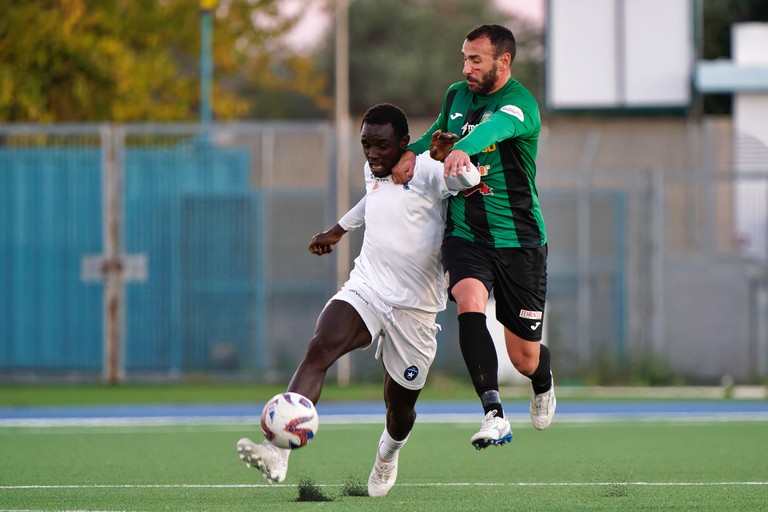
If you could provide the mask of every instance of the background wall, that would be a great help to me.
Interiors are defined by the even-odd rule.
[[[323,303],[335,292],[335,254],[320,258],[305,250],[311,235],[335,223],[331,126],[325,123],[214,124],[207,133],[198,125],[124,125],[111,132],[102,126],[0,127],[0,262],[3,284],[0,288],[0,371],[6,378],[49,377],[101,378],[104,371],[109,310],[105,305],[105,277],[84,276],[84,257],[102,254],[108,237],[105,169],[116,169],[123,209],[118,222],[124,255],[146,258],[145,274],[122,280],[124,295],[119,362],[126,379],[181,377],[202,373],[227,378],[287,379],[301,356]],[[766,378],[766,263],[747,256],[733,221],[734,189],[743,177],[731,168],[732,141],[729,120],[714,118],[695,123],[679,118],[629,119],[545,118],[539,161],[539,189],[550,240],[548,307],[544,331],[562,382],[718,382],[726,375],[747,382]],[[463,374],[453,305],[439,317],[443,327],[435,371]],[[355,137],[351,140],[351,202],[363,194],[362,155]],[[380,375],[370,350],[352,355],[352,378],[367,379]],[[119,133],[116,154],[104,150],[108,133]],[[354,259],[363,232],[354,232],[348,239]],[[430,120],[413,120],[412,131],[418,135]],[[766,172],[749,177],[765,184]]]

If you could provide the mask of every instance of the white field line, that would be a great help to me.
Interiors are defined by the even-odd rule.
[[[687,487],[710,486],[768,486],[768,481],[734,481],[712,482],[659,482],[638,481],[634,482],[505,482],[499,483],[477,482],[456,482],[408,483],[397,483],[398,487],[542,487],[583,487],[606,486],[636,486],[659,487]],[[153,484],[74,484],[70,485],[0,485],[0,490],[92,489],[172,489],[176,488],[187,489],[226,489],[249,488],[294,488],[299,484]],[[346,484],[314,484],[319,487],[341,487]]]
[[[136,426],[191,425],[254,424],[260,423],[260,416],[159,416],[147,417],[117,418],[113,417],[75,418],[14,418],[0,419],[0,427],[41,427]],[[768,421],[768,412],[758,411],[754,412],[675,413],[615,414],[568,413],[557,416],[557,423],[590,423],[638,421],[643,422],[687,422]],[[381,424],[385,418],[383,414],[324,415],[320,420],[325,424]],[[418,423],[478,423],[481,414],[431,414],[423,413],[418,415]],[[507,414],[511,423],[526,423],[530,421],[527,414]]]

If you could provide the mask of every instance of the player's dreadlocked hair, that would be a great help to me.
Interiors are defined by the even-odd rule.
[[[484,24],[476,27],[466,34],[465,40],[472,41],[480,37],[488,37],[495,50],[494,58],[498,58],[504,53],[510,53],[512,63],[516,55],[516,42],[513,33],[507,28],[501,25],[495,24]]]
[[[382,125],[391,124],[397,136],[401,138],[409,134],[409,130],[407,118],[402,109],[392,104],[386,103],[382,103],[370,107],[363,117],[361,125],[365,123],[376,125]]]

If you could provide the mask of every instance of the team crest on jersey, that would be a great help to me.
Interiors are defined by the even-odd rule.
[[[475,127],[488,119],[493,113],[492,111],[485,111],[482,115],[480,120],[477,124],[473,124],[465,123],[462,127],[462,137],[466,135],[472,131]]]
[[[487,184],[481,181],[479,184],[469,189],[460,192],[461,196],[468,197],[478,191],[481,195],[493,195],[493,188],[488,186]]]

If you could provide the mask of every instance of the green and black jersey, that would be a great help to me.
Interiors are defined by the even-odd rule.
[[[540,209],[535,181],[536,173],[536,158],[541,121],[537,102],[530,92],[514,79],[510,79],[501,89],[487,96],[477,96],[470,91],[465,81],[456,83],[447,90],[440,115],[427,132],[407,148],[418,154],[428,150],[432,133],[436,130],[458,134],[460,139],[453,148],[466,152],[481,172],[481,184],[450,199],[445,236],[458,236],[490,248],[539,247],[547,243],[545,225]]]

